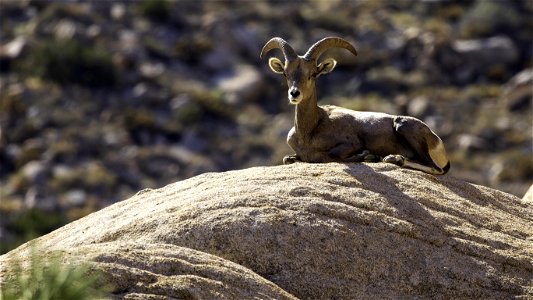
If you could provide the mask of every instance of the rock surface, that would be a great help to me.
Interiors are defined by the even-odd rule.
[[[287,166],[263,167],[220,173],[208,173],[155,190],[143,190],[133,197],[86,216],[36,240],[36,244],[50,252],[58,251],[83,260],[104,271],[115,286],[113,293],[118,298],[162,297],[166,295],[178,298],[262,298],[289,299],[295,297],[307,299],[428,298],[467,298],[500,299],[514,297],[533,298],[533,207],[521,201],[518,197],[488,188],[467,183],[448,176],[437,177],[385,164],[308,164],[299,163]],[[27,254],[31,247],[28,243],[0,257],[1,279],[12,274],[7,262],[18,255]]]

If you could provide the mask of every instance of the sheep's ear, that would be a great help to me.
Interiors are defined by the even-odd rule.
[[[284,65],[281,61],[280,59],[273,57],[271,58],[270,58],[268,62],[269,66],[273,72],[280,74],[283,74],[284,72]]]
[[[337,62],[333,59],[331,58],[327,58],[329,59],[326,59],[318,65],[317,70],[317,77],[323,74],[325,74],[331,72],[335,67]]]

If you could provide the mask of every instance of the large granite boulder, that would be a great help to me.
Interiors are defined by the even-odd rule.
[[[208,173],[155,190],[144,190],[127,200],[117,203],[69,224],[34,241],[44,256],[56,252],[90,263],[94,268],[102,270],[114,287],[114,296],[118,298],[154,298],[168,296],[177,298],[288,299],[293,297],[311,299],[457,298],[500,299],[514,297],[533,298],[533,206],[512,195],[455,179],[449,175],[438,177],[386,164],[313,164],[297,163],[289,166],[261,167],[221,173]],[[7,263],[13,258],[29,254],[31,244],[26,244],[0,257],[0,274],[4,279],[13,274]]]

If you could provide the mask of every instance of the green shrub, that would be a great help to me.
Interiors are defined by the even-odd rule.
[[[84,46],[75,40],[63,40],[57,41],[47,41],[31,50],[26,59],[19,64],[19,69],[23,74],[31,76],[37,76],[63,84],[79,84],[91,87],[109,87],[115,84],[115,80],[114,69],[111,57],[108,53],[98,49]]]
[[[154,21],[165,21],[170,15],[170,8],[171,2],[164,0],[143,0],[138,3],[137,7],[140,13],[144,16]]]
[[[460,33],[465,38],[473,38],[494,35],[496,31],[507,30],[514,30],[520,23],[520,16],[511,3],[506,3],[506,1],[488,0],[478,0],[468,10],[461,20],[460,25]]]
[[[39,258],[36,254],[37,252],[33,248],[28,267],[19,259],[11,261],[7,268],[14,271],[15,276],[6,280],[1,286],[0,295],[0,299],[5,300],[10,300],[14,299],[23,300],[37,299],[41,300],[54,299],[75,299],[79,300],[90,299],[104,299],[104,291],[100,288],[96,288],[98,279],[97,273],[91,272],[88,266],[84,265],[79,265],[75,266],[62,263],[58,255],[53,256],[48,259]]]
[[[19,213],[14,213],[9,216],[8,222],[6,225],[7,229],[17,234],[17,239],[10,243],[2,243],[0,246],[0,253],[4,253],[14,248],[27,241],[50,232],[66,224],[68,221],[63,214],[46,212],[37,208],[30,208],[32,209],[25,210]]]

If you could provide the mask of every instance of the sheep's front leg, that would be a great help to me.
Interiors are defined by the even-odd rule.
[[[291,164],[296,162],[300,162],[302,160],[295,154],[293,155],[287,155],[283,157],[283,164],[286,165]]]

